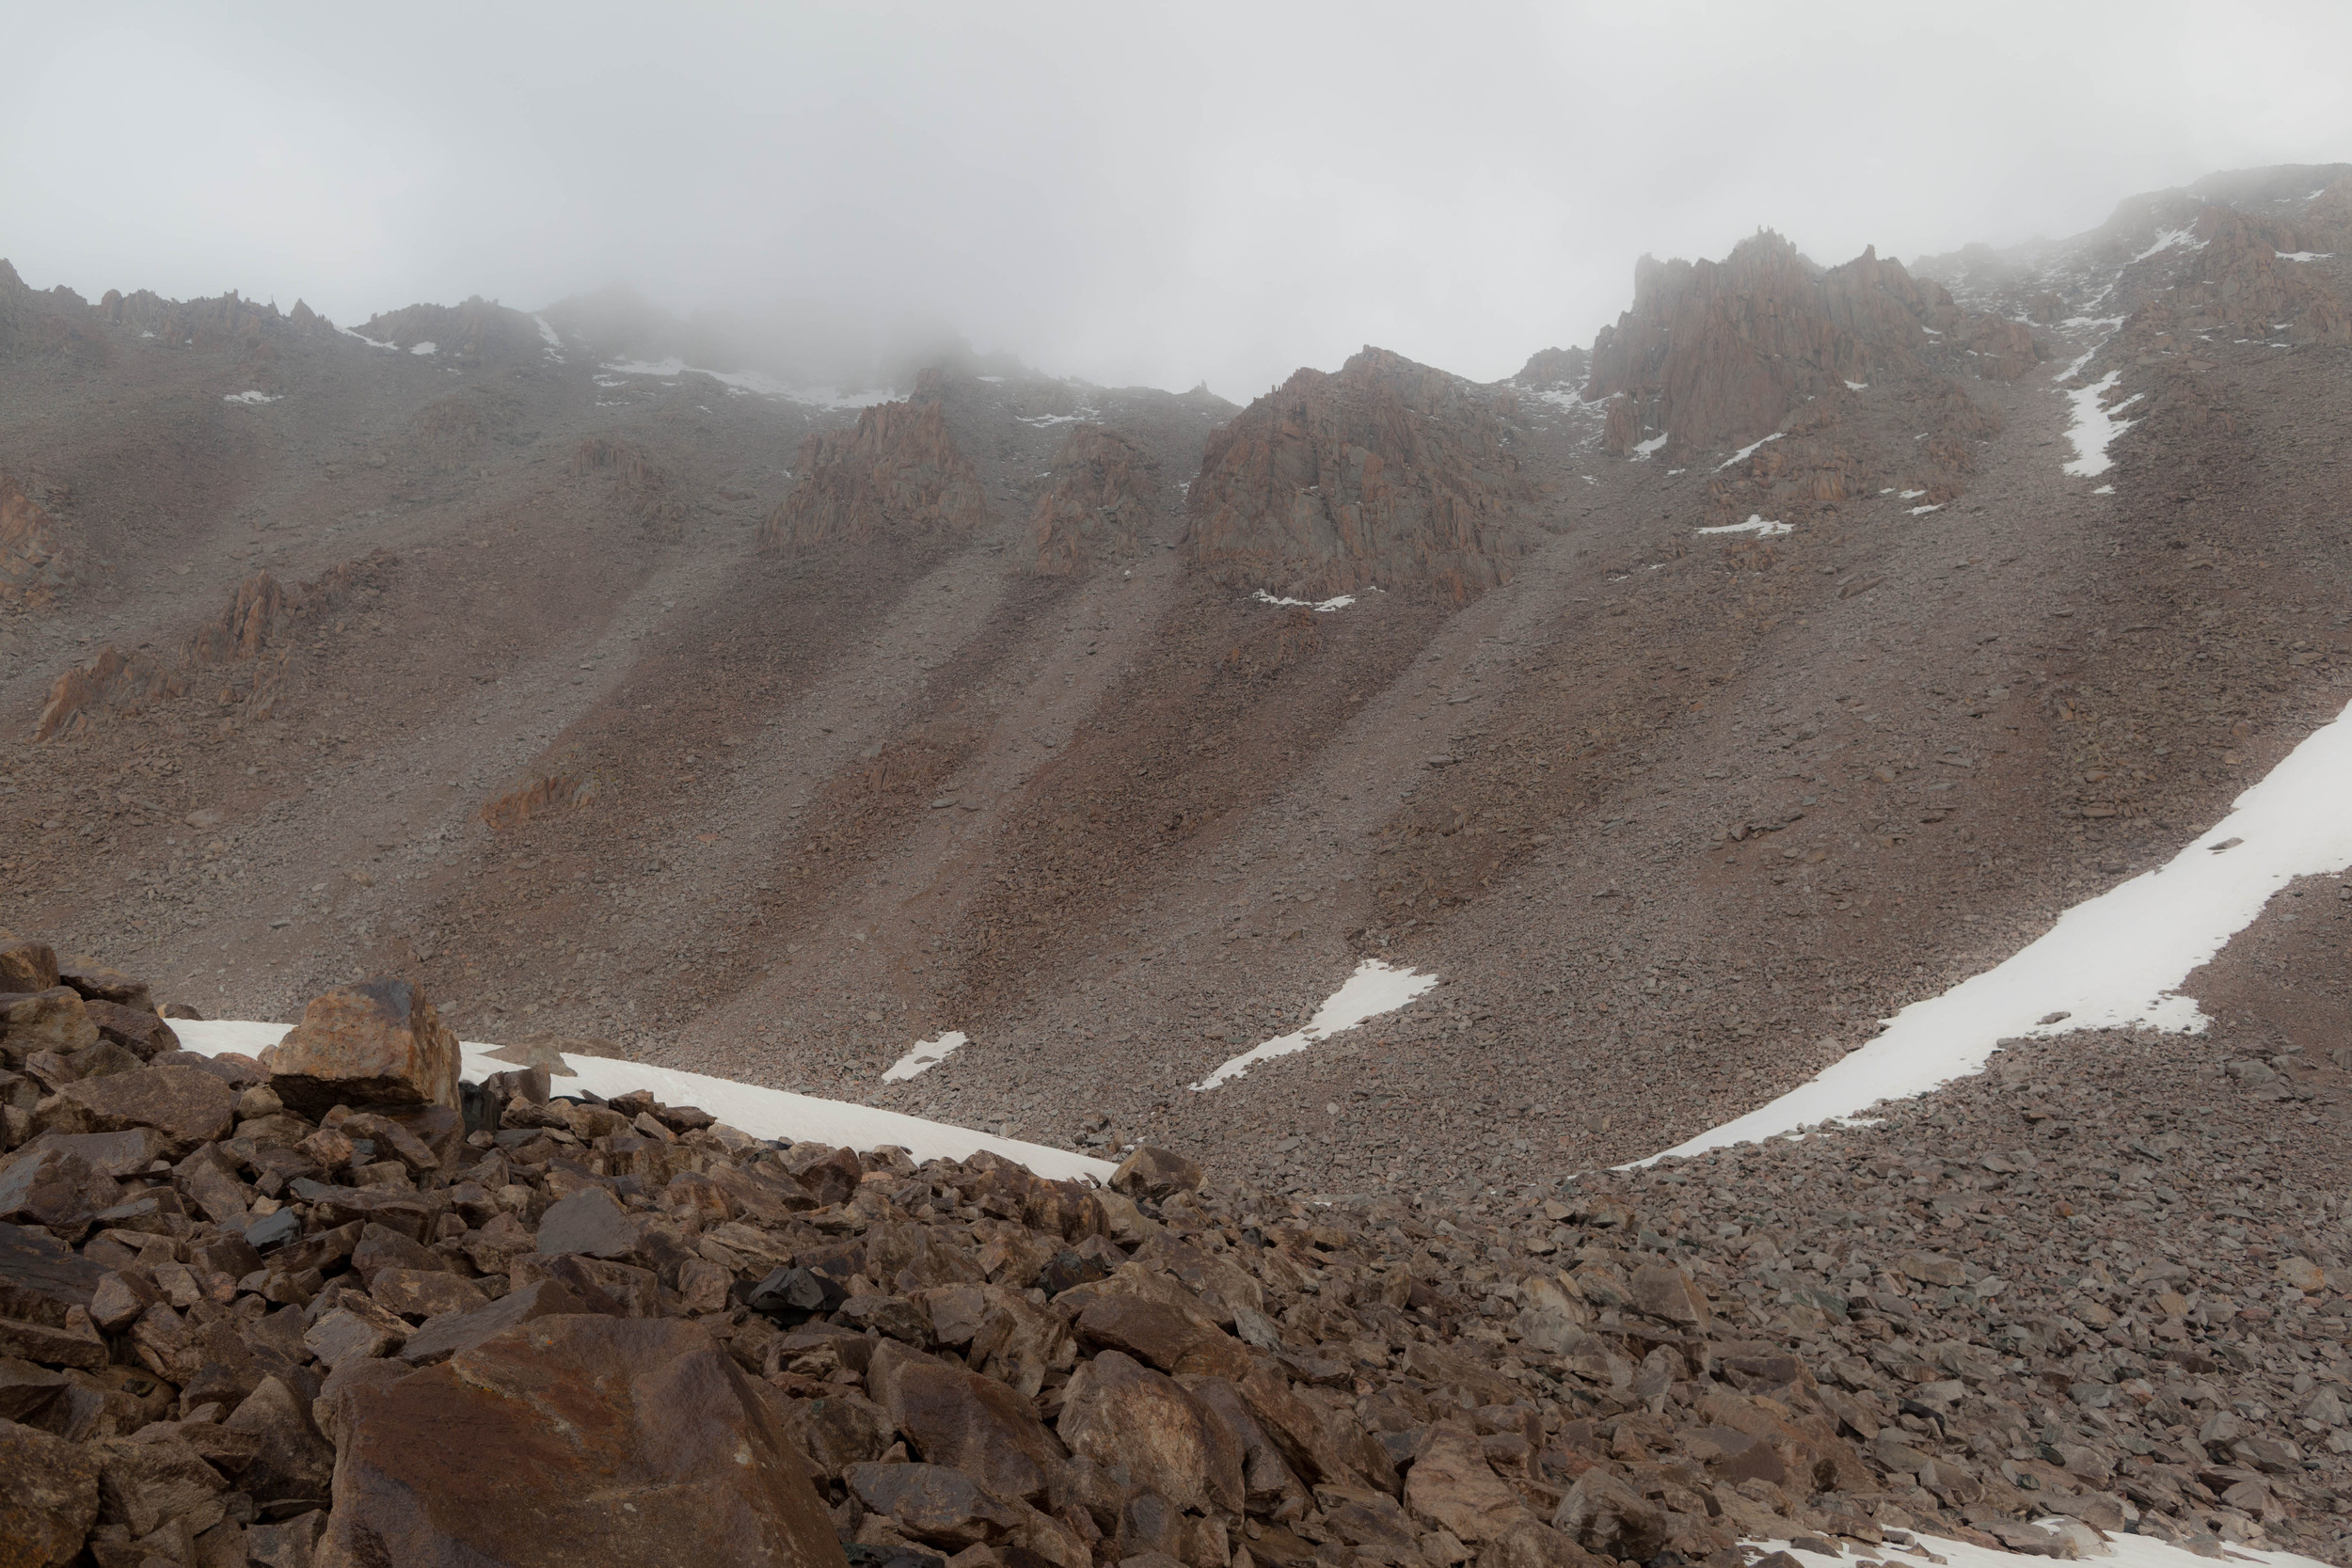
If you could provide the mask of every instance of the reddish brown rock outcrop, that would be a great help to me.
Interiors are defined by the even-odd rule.
[[[1045,575],[1075,575],[1104,555],[1131,555],[1150,521],[1160,483],[1157,463],[1125,436],[1101,426],[1082,425],[1073,429],[1055,457],[1049,485],[1031,515],[1030,529],[1038,573]]]
[[[2189,224],[2200,248],[2187,258],[2171,288],[2135,314],[2126,330],[2126,344],[2137,353],[2177,347],[2183,340],[2217,331],[2233,338],[2335,344],[2352,343],[2352,299],[2336,277],[2334,257],[2352,250],[2352,181],[2344,182],[2316,197],[2299,224],[2267,220],[2224,206],[2205,206]],[[2327,260],[2295,260],[2307,255]]]
[[[264,569],[241,583],[220,615],[193,632],[176,659],[167,662],[137,652],[126,655],[110,643],[56,680],[31,736],[38,742],[87,729],[103,714],[133,716],[152,704],[181,697],[217,679],[220,703],[241,705],[247,719],[268,719],[283,694],[290,639],[301,627],[319,624],[356,592],[382,584],[398,559],[379,549],[359,560],[338,564],[297,590],[288,590]],[[230,673],[212,677],[205,672],[228,666]]]
[[[26,493],[12,477],[0,472],[0,601],[33,607],[50,606],[82,576],[80,565],[55,519]]]
[[[988,508],[978,474],[950,436],[934,378],[928,377],[913,400],[867,406],[852,429],[813,435],[803,442],[796,461],[796,484],[760,531],[763,545],[806,549],[834,543],[865,543],[877,539],[912,540],[940,533],[965,534],[985,520]]]
[[[1370,588],[1431,590],[1459,597],[1504,582],[1534,531],[1523,511],[1536,496],[1504,442],[1509,404],[1455,377],[1383,350],[1365,348],[1334,374],[1303,369],[1213,435],[1187,499],[1186,562],[1222,584],[1315,598]]]
[[[1661,432],[1678,445],[1713,449],[1750,441],[1774,431],[1802,403],[1842,388],[1966,363],[1990,379],[2012,378],[2038,362],[2042,351],[2023,325],[1963,311],[1940,284],[1911,276],[1899,261],[1877,258],[1874,248],[1838,267],[1821,269],[1802,257],[1787,240],[1768,230],[1744,241],[1723,262],[1643,260],[1637,267],[1634,308],[1596,339],[1588,399],[1627,398],[1623,419],[1613,405],[1607,444],[1621,454]]]
[[[460,1055],[457,1041],[425,996],[404,981],[389,978],[339,989],[311,999],[300,1023],[261,1055],[274,1091],[282,1102],[303,1115],[319,1117],[335,1105],[456,1105]]]
[[[1530,357],[1513,379],[1521,386],[1539,388],[1557,386],[1581,386],[1591,372],[1591,352],[1580,346],[1555,347],[1539,350]]]

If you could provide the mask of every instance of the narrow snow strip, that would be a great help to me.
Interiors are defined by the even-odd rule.
[[[1252,596],[1258,601],[1279,607],[1300,607],[1309,608],[1317,612],[1333,612],[1356,603],[1357,595],[1345,594],[1317,602],[1287,597],[1277,597],[1261,589]]]
[[[1999,965],[1887,1020],[1885,1031],[1796,1089],[1752,1112],[1638,1164],[1769,1138],[1865,1110],[1885,1100],[1921,1095],[1954,1078],[1979,1072],[2000,1039],[2137,1025],[2172,1033],[2201,1033],[2210,1021],[2178,987],[2261,913],[2272,895],[2295,878],[2342,874],[2352,859],[2352,704],[2313,733],[2234,801],[2230,815],[2165,864],[2066,911],[2046,933]]]
[[[1750,518],[1741,523],[1700,528],[1695,531],[1700,535],[1714,535],[1747,532],[1766,537],[1781,535],[1792,531],[1794,526],[1787,522],[1762,519],[1759,514],[1752,514]]]
[[[391,342],[371,339],[357,330],[347,327],[342,327],[337,329],[344,335],[350,336],[372,347],[397,352],[397,345]]]
[[[1669,438],[1667,434],[1662,433],[1659,436],[1636,444],[1633,450],[1637,458],[1645,459],[1653,455],[1666,444]]]
[[[550,353],[557,353],[563,346],[561,336],[542,316],[533,316],[532,319]]]
[[[1911,508],[1908,513],[1915,517],[1930,514],[1942,509],[1943,503],[1936,503]]]
[[[1356,1027],[1367,1020],[1395,1010],[1437,984],[1437,977],[1406,968],[1392,968],[1379,959],[1365,959],[1343,987],[1322,1005],[1308,1024],[1298,1031],[1274,1038],[1225,1062],[1205,1079],[1189,1085],[1194,1091],[1206,1091],[1243,1075],[1260,1062],[1305,1051],[1312,1042]]]
[[[437,352],[437,343],[432,341],[422,341],[413,345],[408,351],[411,355],[421,356],[429,356]]]
[[[275,396],[263,393],[256,389],[249,389],[242,393],[224,396],[223,402],[248,404],[263,404],[279,401],[282,395]]]
[[[2277,259],[2298,262],[2310,262],[2332,258],[2334,253],[2314,253],[2306,251],[2291,252],[2274,252]]]
[[[961,1031],[946,1031],[937,1039],[919,1041],[882,1073],[882,1082],[888,1083],[911,1080],[944,1061],[958,1049],[969,1042]]]
[[[760,372],[720,372],[693,367],[674,356],[656,361],[626,360],[602,365],[602,370],[623,375],[673,379],[686,373],[707,376],[738,392],[789,400],[815,406],[840,409],[858,408],[897,400],[897,394],[889,390],[845,392],[830,388],[798,388]]]
[[[2212,1558],[2144,1534],[2118,1533],[2081,1548],[2083,1560],[2111,1563],[2114,1568],[2211,1568],[2214,1562],[2242,1561],[2268,1568],[2322,1568],[2318,1560],[2292,1553],[2233,1544],[2218,1544]],[[2029,1564],[2047,1565],[2049,1557],[1988,1548],[1943,1537],[1919,1534],[1918,1543],[1955,1568],[2023,1568]],[[1859,1563],[1863,1554],[1841,1544],[1839,1558],[1830,1560],[1810,1547],[1795,1556],[1797,1562],[1827,1568],[1830,1562]],[[1911,1563],[1926,1568],[1926,1560],[1892,1546],[1872,1549],[1868,1556],[1893,1568]],[[2072,1521],[2054,1517],[2035,1522],[2056,1538]],[[1743,1543],[1768,1552],[1791,1550],[1788,1541],[1758,1541]],[[2074,1530],[2088,1530],[2077,1523]]]
[[[2074,408],[2074,422],[2066,434],[2077,455],[2062,467],[2066,474],[2092,478],[2113,467],[2106,447],[2134,421],[2115,420],[2099,400],[2115,386],[2121,371],[2110,371],[2102,379],[2068,395]]]
[[[725,1123],[759,1138],[821,1142],[866,1151],[887,1146],[903,1147],[914,1160],[964,1159],[983,1148],[1050,1180],[1086,1180],[1105,1183],[1116,1167],[1109,1163],[1053,1148],[979,1133],[966,1129],[879,1109],[786,1092],[645,1064],[604,1058],[565,1055],[576,1076],[559,1082],[559,1089],[583,1087],[607,1100],[644,1087],[667,1105],[696,1105]],[[243,1021],[174,1021],[170,1023],[184,1048],[211,1056],[232,1051],[255,1056],[283,1037],[290,1025]],[[464,1077],[474,1082],[516,1066],[488,1056],[496,1045],[462,1041]]]
[[[2204,243],[2196,241],[2189,228],[2160,231],[2149,248],[2131,259],[2132,263],[2143,261],[2166,250],[2179,245],[2197,251],[2204,248]]]
[[[1739,450],[1718,466],[1715,471],[1719,472],[1747,459],[1767,443],[1782,438],[1782,433],[1776,432]],[[1848,383],[1849,387],[1859,388],[1861,384]]]

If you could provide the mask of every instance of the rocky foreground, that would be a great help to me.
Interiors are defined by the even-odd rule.
[[[845,1563],[968,1568],[1415,1568],[1742,1564],[1755,1539],[1941,1562],[1923,1534],[2073,1558],[2134,1530],[2222,1557],[2226,1541],[2352,1558],[2344,1212],[2296,1130],[2344,1087],[2344,1064],[2284,1057],[2170,1069],[2171,1101],[2208,1110],[2164,1118],[2118,1088],[2148,1079],[2139,1043],[2110,1040],[2060,1078],[2029,1058],[1859,1130],[1509,1196],[1486,1210],[1303,1204],[1213,1181],[1179,1154],[1142,1148],[1104,1190],[1044,1180],[984,1154],[961,1164],[755,1139],[693,1108],[568,1092],[541,1067],[463,1085],[456,1042],[421,993],[395,980],[329,991],[261,1059],[184,1053],[141,984],[29,941],[0,942],[0,1564]]]

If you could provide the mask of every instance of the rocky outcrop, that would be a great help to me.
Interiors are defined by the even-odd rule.
[[[545,361],[546,342],[532,316],[476,295],[454,307],[421,303],[373,317],[357,330],[364,338],[392,344],[403,351],[414,352],[430,342],[432,356],[471,366],[537,366]]]
[[[573,477],[609,474],[614,499],[655,537],[670,541],[681,536],[690,506],[675,489],[671,472],[641,445],[612,434],[587,437],[577,445],[566,468]]]
[[[1546,348],[1533,355],[1513,379],[1515,384],[1532,388],[1563,387],[1580,389],[1591,372],[1591,353],[1581,346]]]
[[[2010,379],[2038,363],[2042,352],[2023,325],[1963,311],[1940,284],[1910,276],[1899,261],[1880,259],[1873,248],[1839,267],[1822,269],[1804,259],[1787,240],[1767,230],[1740,243],[1723,262],[1643,260],[1637,267],[1634,307],[1596,340],[1587,399],[1625,399],[1612,407],[1606,443],[1620,455],[1661,434],[1674,444],[1699,449],[1741,445],[1773,432],[1800,404],[1843,388],[1964,366],[1990,379]]]
[[[109,356],[109,347],[86,301],[62,285],[44,293],[27,287],[7,260],[0,259],[0,357],[14,354],[57,356],[87,364],[103,363]]]
[[[58,524],[11,476],[0,471],[0,602],[29,608],[49,608],[82,577],[82,570]]]
[[[907,542],[966,534],[987,519],[987,505],[979,476],[949,434],[937,379],[929,377],[909,401],[872,405],[864,410],[853,429],[810,435],[796,458],[794,487],[759,531],[763,546],[804,550],[840,543]]]
[[[103,715],[134,716],[151,705],[209,688],[216,689],[220,705],[237,706],[248,720],[270,718],[282,695],[292,639],[303,628],[317,626],[353,595],[381,590],[398,558],[379,549],[358,561],[341,563],[292,592],[263,569],[240,584],[221,614],[194,632],[172,660],[139,653],[125,654],[110,643],[56,680],[32,734],[33,740],[43,741],[86,730]]]
[[[1048,485],[1031,515],[1030,534],[1039,574],[1077,575],[1106,555],[1132,555],[1150,525],[1161,486],[1157,462],[1126,436],[1097,425],[1075,426],[1055,456]]]
[[[2352,293],[2339,280],[2335,259],[2352,253],[2352,179],[2312,199],[2300,221],[2272,220],[2223,206],[2204,206],[2186,223],[2196,247],[2181,261],[2170,286],[2135,313],[2126,329],[2125,343],[2136,354],[2185,347],[2201,335],[2217,333],[2230,338],[2338,345],[2352,343]]]
[[[1184,561],[1217,582],[1313,599],[1367,589],[1436,591],[1457,598],[1504,582],[1535,531],[1526,511],[1536,496],[1507,446],[1508,396],[1500,399],[1445,372],[1368,346],[1334,374],[1304,369],[1211,436],[1200,474],[1188,490]]]

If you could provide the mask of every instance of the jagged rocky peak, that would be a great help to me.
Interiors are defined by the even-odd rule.
[[[1030,528],[1038,572],[1046,575],[1076,575],[1106,556],[1131,555],[1148,530],[1161,487],[1158,465],[1150,454],[1119,431],[1084,423],[1073,429],[1055,457],[1049,484],[1032,514]]]
[[[1534,389],[1562,386],[1580,388],[1591,372],[1591,352],[1581,346],[1546,348],[1533,355],[1513,379],[1515,384]]]
[[[937,372],[926,371],[911,399],[866,407],[853,428],[812,435],[803,441],[795,464],[795,485],[760,531],[763,544],[803,549],[837,542],[919,538],[941,532],[965,534],[987,519],[986,499],[978,473],[950,435],[942,401],[946,382]]]
[[[1213,434],[1187,499],[1186,562],[1221,583],[1316,598],[1371,588],[1433,590],[1460,597],[1506,581],[1533,530],[1523,511],[1536,495],[1505,440],[1513,400],[1385,350],[1366,347],[1334,374],[1305,368]]]
[[[543,360],[548,343],[533,317],[476,295],[454,307],[421,303],[373,317],[358,330],[360,335],[411,352],[425,352],[420,345],[430,344],[435,355],[478,364],[528,363]]]
[[[1990,379],[2013,379],[2044,356],[2027,326],[1997,316],[1964,312],[1943,287],[1868,249],[1853,261],[1826,270],[1806,260],[1783,236],[1765,230],[1742,242],[1723,262],[1644,260],[1637,264],[1634,306],[1596,339],[1587,399],[1613,399],[1605,439],[1620,454],[1663,436],[1677,445],[1710,449],[1741,444],[1771,433],[1801,404],[1828,391],[1965,364]]]

